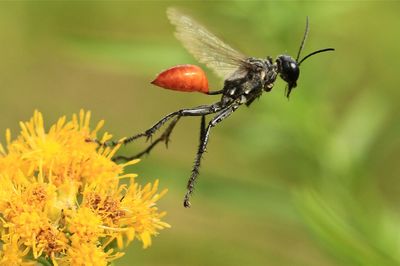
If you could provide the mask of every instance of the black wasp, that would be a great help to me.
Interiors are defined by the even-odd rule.
[[[296,86],[300,71],[299,66],[309,57],[322,52],[333,51],[333,48],[322,49],[311,53],[299,60],[309,30],[307,17],[305,32],[299,50],[295,59],[288,55],[279,55],[274,61],[270,56],[264,59],[245,56],[222,41],[190,17],[173,8],[168,8],[167,14],[170,21],[176,28],[176,36],[183,44],[186,49],[200,62],[212,69],[216,74],[224,79],[224,85],[222,90],[209,92],[208,87],[204,89],[204,82],[201,88],[196,87],[204,72],[196,72],[187,65],[178,66],[164,72],[159,75],[167,78],[167,84],[157,84],[157,79],[153,83],[166,88],[183,91],[201,91],[209,95],[221,95],[220,99],[213,104],[181,109],[171,113],[164,117],[147,130],[118,142],[105,143],[101,145],[114,146],[121,143],[126,144],[142,137],[150,138],[162,126],[170,121],[170,123],[161,136],[153,141],[147,149],[133,157],[118,156],[113,159],[117,160],[128,160],[139,157],[150,152],[160,142],[168,143],[171,132],[181,117],[188,116],[201,116],[200,141],[192,170],[187,186],[187,191],[184,198],[184,207],[190,207],[190,197],[194,190],[194,186],[199,173],[200,163],[208,143],[211,129],[222,121],[244,104],[248,106],[264,92],[270,92],[278,75],[287,83],[286,92],[287,98]],[[215,114],[206,126],[205,116]],[[194,77],[194,81],[188,81],[187,77]]]

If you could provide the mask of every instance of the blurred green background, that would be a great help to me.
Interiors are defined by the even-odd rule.
[[[399,179],[400,137],[399,18],[400,3],[395,1],[303,2],[299,1],[279,2],[234,1],[212,2],[156,2],[58,1],[26,2],[0,2],[0,131],[10,127],[14,133],[18,131],[18,121],[29,119],[35,108],[43,112],[48,125],[64,114],[69,116],[81,108],[91,110],[95,121],[106,119],[106,129],[118,138],[140,132],[171,111],[217,101],[219,96],[178,93],[157,88],[148,84],[158,72],[173,65],[196,62],[173,36],[173,28],[166,19],[165,11],[168,6],[181,7],[234,47],[248,55],[262,57],[287,53],[295,56],[303,33],[306,15],[310,16],[310,32],[303,55],[324,47],[335,47],[337,52],[318,55],[306,61],[302,66],[298,85],[289,101],[284,97],[284,82],[278,81],[271,93],[266,94],[249,108],[242,108],[213,130],[191,209],[183,209],[182,201],[197,146],[199,118],[182,119],[174,133],[168,150],[161,146],[132,170],[140,174],[139,182],[144,183],[155,178],[161,179],[161,186],[171,190],[160,203],[160,209],[169,211],[166,219],[173,227],[160,233],[150,249],[143,250],[137,241],[116,265],[293,265],[316,266],[351,265],[400,265],[400,183]],[[144,140],[123,149],[124,154],[135,153],[146,146]],[[220,89],[223,82],[208,71],[212,88]]]

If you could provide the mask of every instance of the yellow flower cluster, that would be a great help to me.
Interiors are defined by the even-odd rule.
[[[159,230],[170,227],[160,219],[166,214],[158,210],[155,203],[166,193],[166,189],[158,193],[158,181],[141,186],[135,181],[136,174],[124,173],[124,168],[139,161],[133,160],[123,164],[118,164],[111,160],[119,147],[100,147],[96,144],[84,141],[90,138],[95,138],[98,131],[103,125],[103,120],[91,131],[89,126],[90,112],[81,111],[78,115],[73,115],[72,120],[68,121],[63,116],[46,133],[42,114],[36,111],[30,121],[20,123],[21,131],[18,137],[12,141],[10,130],[6,130],[6,147],[0,146],[0,265],[37,265],[38,262],[47,265],[105,265],[124,255],[120,250],[136,238],[143,243],[144,249],[151,244],[151,237],[157,235]],[[101,141],[108,141],[112,136],[105,133]]]

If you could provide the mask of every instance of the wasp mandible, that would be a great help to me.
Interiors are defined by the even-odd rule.
[[[300,55],[302,51],[309,31],[308,18],[306,20],[306,28],[297,55],[295,59],[288,55],[280,55],[274,60],[270,57],[262,58],[247,57],[222,41],[189,16],[173,8],[169,8],[166,13],[170,21],[176,28],[176,37],[197,60],[213,70],[216,74],[224,79],[224,85],[222,89],[217,91],[209,91],[207,78],[201,68],[191,65],[182,65],[173,67],[159,74],[152,83],[167,89],[190,92],[195,91],[204,93],[208,95],[221,95],[220,99],[212,104],[199,106],[192,108],[184,108],[168,114],[144,132],[134,135],[121,141],[106,143],[101,145],[113,146],[120,144],[126,144],[142,137],[150,138],[161,127],[168,122],[171,122],[160,137],[156,139],[142,152],[130,157],[120,156],[113,158],[117,160],[128,160],[139,157],[150,152],[158,143],[163,142],[167,145],[172,131],[181,117],[190,116],[201,116],[199,144],[184,198],[184,207],[190,207],[190,197],[194,190],[195,183],[198,176],[202,157],[208,144],[211,129],[229,116],[242,105],[249,106],[265,92],[271,92],[278,75],[287,83],[285,96],[289,97],[292,91],[296,87],[300,71],[299,67],[306,59],[316,54],[335,50],[331,47],[315,51],[300,59]],[[206,125],[205,116],[215,114]]]

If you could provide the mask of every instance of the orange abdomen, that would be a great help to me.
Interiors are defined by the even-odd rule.
[[[208,85],[208,81],[206,76],[203,70],[199,67],[194,65],[187,65],[180,65],[172,67],[158,74],[156,78],[151,83],[160,87],[167,89],[188,92],[201,92],[207,94],[209,90]]]

